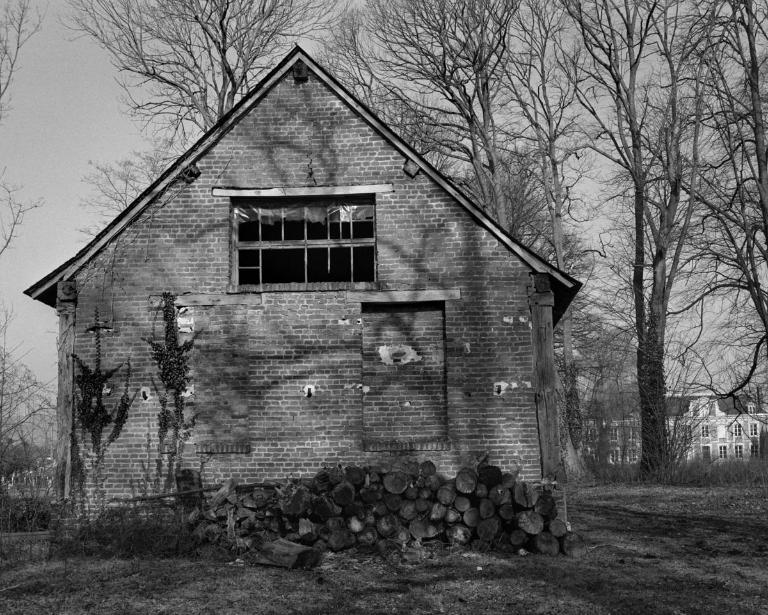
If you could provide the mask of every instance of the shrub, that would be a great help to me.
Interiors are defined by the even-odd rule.
[[[49,499],[43,496],[33,496],[0,494],[0,532],[27,532],[48,530],[51,518],[51,504]]]

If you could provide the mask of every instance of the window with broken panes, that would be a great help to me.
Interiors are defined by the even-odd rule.
[[[304,199],[254,199],[238,198],[233,200],[235,221],[234,236],[236,265],[233,269],[238,287],[300,283],[347,283],[375,281],[375,218],[374,197],[370,195]]]

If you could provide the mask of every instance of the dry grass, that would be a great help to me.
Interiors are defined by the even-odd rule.
[[[189,560],[76,558],[28,565],[0,571],[0,613],[217,613],[358,613],[362,614],[499,613],[768,613],[768,501],[761,489],[666,487],[641,485],[582,486],[569,497],[570,518],[590,542],[591,550],[582,560],[529,556],[456,553],[438,549],[431,558],[410,565],[392,566],[372,555],[327,555],[319,570],[296,571]]]

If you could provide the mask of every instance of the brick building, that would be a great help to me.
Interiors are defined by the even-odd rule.
[[[250,93],[78,254],[25,291],[31,297],[58,309],[60,316],[59,467],[66,466],[77,368],[71,353],[93,365],[95,332],[99,332],[102,362],[111,367],[131,358],[131,390],[140,390],[121,435],[105,457],[108,494],[123,494],[147,467],[157,439],[158,371],[146,339],[163,338],[162,294],[174,294],[179,335],[194,338],[185,411],[198,417],[184,452],[185,467],[202,467],[206,483],[229,476],[257,480],[305,474],[327,464],[374,461],[397,454],[431,459],[446,473],[472,455],[487,451],[497,465],[521,464],[524,477],[553,473],[557,458],[556,420],[552,420],[552,327],[578,290],[579,283],[519,244],[340,85],[298,46]],[[110,386],[119,392],[122,381],[119,371]]]

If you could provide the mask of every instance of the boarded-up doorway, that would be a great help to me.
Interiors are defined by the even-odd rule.
[[[363,397],[363,422],[364,440],[368,449],[383,448],[409,448],[409,444],[445,441],[447,436],[445,343],[444,306],[442,302],[406,304],[363,304],[362,379],[365,393]]]

